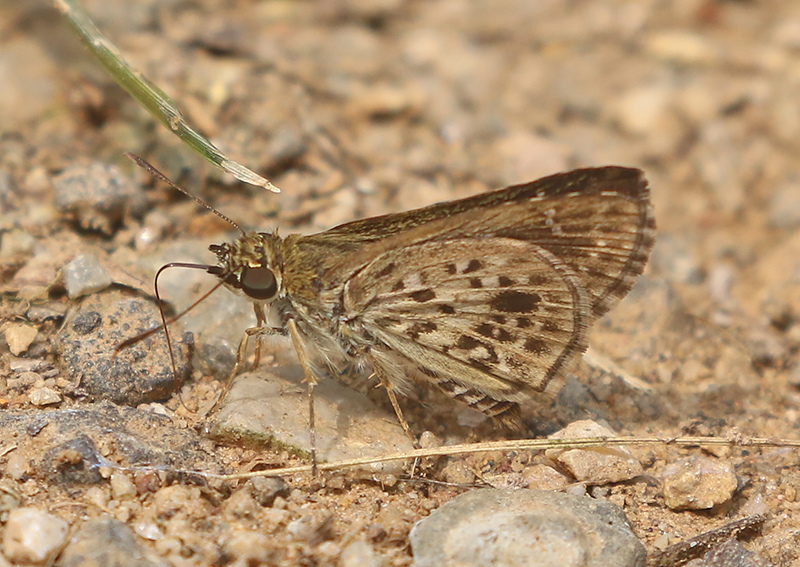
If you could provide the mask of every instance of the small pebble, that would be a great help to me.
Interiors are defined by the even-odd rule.
[[[62,214],[72,216],[82,228],[101,232],[110,236],[121,223],[125,215],[139,195],[133,183],[115,166],[95,162],[89,165],[79,165],[71,166],[54,179],[55,195],[55,207]]]
[[[528,483],[524,476],[520,473],[512,472],[503,472],[505,473],[493,474],[486,474],[482,475],[482,480],[491,487],[500,489],[511,488],[526,488]]]
[[[52,185],[49,173],[47,171],[44,167],[39,166],[32,169],[26,174],[22,184],[26,193],[42,197],[52,188]]]
[[[643,468],[641,464],[631,452],[623,447],[615,446],[580,449],[551,449],[546,452],[547,457],[556,461],[573,475],[579,481],[594,484],[604,484],[624,481],[643,474]],[[584,420],[571,423],[565,428],[549,436],[550,439],[609,437],[618,436],[615,432],[590,420]]]
[[[36,339],[38,335],[38,331],[35,327],[25,324],[20,323],[9,325],[5,331],[5,339],[13,356],[18,356],[26,351]]]
[[[65,303],[56,303],[54,302],[47,305],[33,305],[26,311],[25,315],[31,322],[41,323],[50,320],[62,320],[67,310],[67,307]]]
[[[23,497],[17,489],[17,483],[6,480],[2,480],[0,483],[0,520],[4,525],[7,521],[11,512],[19,508]]]
[[[666,506],[675,510],[691,509],[696,510],[709,509],[726,502],[730,500],[738,486],[738,480],[732,466],[728,463],[704,457],[694,457],[671,465],[664,471],[663,480],[663,489]]]
[[[56,404],[60,403],[62,399],[60,393],[48,387],[34,388],[28,395],[30,403],[39,407]]]
[[[608,567],[643,567],[645,563],[645,548],[632,533],[623,512],[611,503],[586,497],[530,489],[512,490],[485,489],[467,492],[446,503],[414,526],[410,535],[415,567],[475,567],[491,565],[495,567]]]
[[[341,553],[340,559],[342,567],[379,567],[380,563],[371,545],[363,540],[356,540],[345,546]]]
[[[5,471],[9,478],[17,481],[20,480],[29,473],[30,468],[29,461],[21,452],[13,452],[8,458]]]
[[[336,543],[332,541],[325,541],[316,546],[316,553],[323,558],[323,563],[329,563],[334,564],[336,558],[340,556],[341,550],[340,546]]]
[[[234,532],[230,538],[224,545],[224,550],[227,556],[233,560],[235,565],[254,565],[265,564],[270,561],[270,554],[269,550],[272,545],[266,535],[255,531],[243,530],[239,530]]]
[[[194,357],[193,365],[205,375],[226,379],[233,370],[236,362],[236,355],[235,351],[228,342],[223,339],[212,336],[199,344]]]
[[[95,485],[104,483],[104,478],[100,471],[102,458],[93,440],[85,434],[81,433],[47,450],[37,464],[38,471],[47,475],[51,483],[67,485]],[[49,422],[45,421],[41,426],[42,428]]]
[[[535,464],[523,469],[521,474],[527,483],[528,488],[544,490],[557,490],[565,487],[570,484],[569,479],[563,474],[552,467],[544,464]]]
[[[125,340],[158,326],[160,322],[156,306],[152,302],[119,289],[113,288],[85,298],[59,331],[55,344],[62,373],[74,380],[80,377],[81,388],[96,399],[110,400],[118,404],[132,405],[166,399],[188,372],[188,358],[192,338],[190,334],[172,335],[172,345],[179,376],[174,375],[163,333],[158,333],[115,354],[115,348]]]
[[[71,540],[60,557],[59,563],[60,567],[105,567],[111,565],[118,567],[155,567],[155,564],[146,558],[144,550],[139,543],[132,529],[118,520],[105,516],[85,522]]]
[[[258,504],[251,494],[249,490],[243,488],[236,491],[225,501],[222,507],[222,511],[227,515],[234,519],[240,519],[255,518],[260,508]]]
[[[41,371],[49,366],[48,361],[37,359],[17,359],[11,361],[10,368],[14,373],[36,372]]]
[[[119,501],[131,499],[137,496],[137,489],[133,482],[126,474],[120,472],[116,472],[111,475],[110,484],[113,499]]]
[[[40,386],[44,384],[44,378],[37,372],[24,371],[13,377],[7,378],[7,386],[9,390],[20,392],[26,390],[35,385]]]
[[[212,438],[223,440],[233,438],[241,440],[256,439],[262,443],[267,440],[306,455],[311,452],[308,431],[308,399],[301,366],[295,365],[287,367],[276,367],[238,376],[230,390],[218,414],[218,421],[209,428]],[[317,459],[329,461],[394,453],[411,450],[413,446],[393,415],[377,407],[365,396],[332,380],[320,381],[314,390],[316,419],[316,443]],[[363,466],[367,471],[398,474],[403,472],[403,461],[391,461]]]
[[[187,487],[180,485],[173,485],[162,489],[157,492],[153,499],[153,507],[158,517],[165,518],[169,518],[179,513],[184,513],[192,515],[197,511],[196,506],[200,496],[199,489],[192,487]]]
[[[12,562],[39,565],[45,564],[62,545],[68,533],[69,524],[65,521],[52,515],[33,508],[23,507],[10,512],[3,536],[3,555]]]
[[[474,473],[463,459],[454,459],[447,463],[440,473],[443,481],[451,484],[466,485],[473,483],[476,477]]]
[[[398,506],[394,505],[384,505],[375,518],[375,524],[381,528],[386,535],[387,539],[392,540],[396,540],[407,537],[408,531],[411,523]]]
[[[103,510],[106,510],[108,506],[110,498],[107,490],[98,486],[92,486],[85,490],[84,496],[85,500]]]
[[[106,288],[112,284],[112,278],[106,269],[94,255],[88,254],[79,254],[64,267],[64,281],[68,296],[71,300],[100,291]]]
[[[136,534],[146,540],[155,541],[161,539],[163,535],[158,525],[153,522],[142,522],[138,522],[132,526]]]
[[[268,507],[272,505],[278,496],[287,497],[289,494],[289,487],[283,479],[278,477],[255,477],[246,482],[254,499],[262,506]]]

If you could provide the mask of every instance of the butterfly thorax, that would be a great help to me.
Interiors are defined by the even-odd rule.
[[[225,286],[235,292],[243,294],[256,304],[256,313],[263,312],[263,307],[268,306],[278,324],[286,331],[287,320],[293,319],[308,342],[308,350],[314,352],[314,358],[321,358],[336,367],[344,352],[353,350],[353,343],[340,334],[341,285],[320,285],[324,278],[324,261],[314,262],[312,253],[303,246],[304,236],[292,235],[284,239],[273,233],[249,233],[232,242],[213,246],[209,249],[217,255],[218,263],[210,272],[220,278]]]

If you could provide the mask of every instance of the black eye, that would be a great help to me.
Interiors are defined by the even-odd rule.
[[[277,292],[277,283],[273,272],[268,268],[263,266],[256,268],[245,267],[242,273],[240,281],[242,290],[251,298],[264,300],[272,298]]]

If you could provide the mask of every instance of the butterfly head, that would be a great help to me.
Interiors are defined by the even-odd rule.
[[[219,245],[212,245],[208,248],[217,255],[218,264],[208,271],[220,278],[225,286],[236,292],[241,292],[253,301],[270,302],[279,296],[281,290],[283,261],[281,253],[281,239],[276,234],[264,233],[248,233],[233,242]]]

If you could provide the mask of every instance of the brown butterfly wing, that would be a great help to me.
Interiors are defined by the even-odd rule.
[[[530,242],[550,252],[574,271],[590,300],[592,317],[600,317],[626,295],[644,269],[655,240],[655,222],[648,185],[641,170],[614,166],[576,170],[460,200],[442,203],[416,210],[355,221],[303,239],[303,246],[314,247],[317,254],[343,257],[342,261],[331,269],[327,280],[340,282],[378,255],[410,244],[424,241],[497,236]]]
[[[551,391],[551,381],[561,374],[566,365],[586,348],[588,300],[575,273],[546,250],[532,244],[508,238],[489,237],[481,239],[434,240],[390,251],[378,257],[346,283],[344,297],[345,317],[354,333],[363,333],[366,340],[401,355],[435,383],[447,381],[475,391],[494,400],[520,401],[532,392]]]

